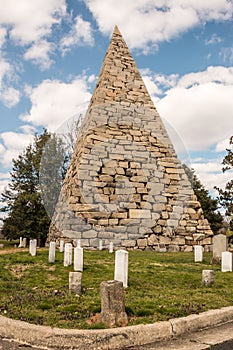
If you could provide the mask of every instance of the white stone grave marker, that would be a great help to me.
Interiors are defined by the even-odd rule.
[[[101,240],[99,240],[99,250],[101,251],[103,248],[103,241]]]
[[[125,250],[117,250],[115,256],[115,261],[114,280],[115,280],[123,282],[123,286],[126,288],[128,285],[128,252]]]
[[[21,236],[20,239],[18,247],[21,248],[23,247],[23,238]]]
[[[113,253],[114,249],[113,246],[113,242],[110,242],[109,247],[109,253]]]
[[[213,236],[213,258],[216,259],[221,259],[222,255],[222,252],[226,252],[227,250],[227,239],[226,235],[220,234]]]
[[[62,240],[60,240],[59,249],[60,252],[63,252],[64,250],[64,241]]]
[[[49,263],[54,263],[55,261],[56,243],[54,242],[50,242],[49,245],[49,257],[48,259]]]
[[[74,250],[74,271],[83,271],[83,248],[79,247],[75,247]]]
[[[64,253],[64,266],[67,266],[72,265],[72,250],[73,248],[71,243],[67,243],[65,244]]]
[[[29,253],[32,255],[30,256],[34,256],[36,255],[37,241],[36,239],[31,239],[29,243]]]
[[[27,239],[25,238],[23,238],[22,243],[22,247],[25,248],[26,248],[27,244]]]
[[[221,270],[223,272],[232,272],[232,253],[230,252],[222,252]]]
[[[202,262],[203,258],[203,247],[199,245],[195,245],[194,248],[194,261],[197,262]]]

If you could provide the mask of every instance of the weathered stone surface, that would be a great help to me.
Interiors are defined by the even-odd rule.
[[[227,250],[227,239],[226,235],[220,234],[213,237],[213,258],[221,259],[222,257],[222,252],[228,251]]]
[[[75,294],[80,295],[81,295],[82,281],[82,273],[80,272],[69,272],[69,291]]]
[[[203,270],[202,273],[202,284],[205,286],[211,286],[214,282],[214,270]]]
[[[71,241],[75,239],[81,239],[83,247],[97,248],[99,239],[103,239],[106,247],[111,240],[116,247],[125,247],[129,249],[153,249],[157,243],[171,245],[171,250],[187,250],[197,243],[205,245],[205,250],[211,250],[212,238],[213,234],[194,193],[190,183],[178,158],[164,126],[147,90],[132,56],[117,27],[112,36],[99,76],[92,98],[81,125],[73,156],[62,189],[49,231],[48,241]]]
[[[126,326],[128,322],[127,315],[125,311],[124,296],[124,290],[122,282],[113,280],[114,281],[103,281],[100,286],[101,304],[101,317],[102,321],[107,327],[122,326]]]

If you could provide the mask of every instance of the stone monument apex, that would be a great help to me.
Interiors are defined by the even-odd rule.
[[[194,193],[190,183],[178,158],[161,119],[152,101],[133,58],[119,30],[115,26],[90,103],[82,123],[69,168],[65,178],[49,231],[48,241],[55,240],[59,243],[60,238],[68,242],[79,238],[83,247],[97,248],[100,239],[105,247],[112,241],[115,246],[130,249],[150,249],[158,250],[161,244],[165,245],[166,249],[170,251],[191,251],[194,245],[203,245],[206,251],[211,249],[213,234]]]

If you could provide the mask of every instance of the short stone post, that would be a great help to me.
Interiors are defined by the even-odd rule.
[[[222,272],[232,272],[232,253],[230,252],[222,252],[221,269]]]
[[[113,242],[110,242],[109,247],[109,253],[113,253],[114,249],[113,246]]]
[[[30,256],[34,256],[36,255],[37,241],[36,239],[31,239],[29,243],[29,253],[32,255]]]
[[[99,250],[102,251],[103,247],[103,241],[101,240],[99,240]]]
[[[76,241],[76,247],[81,248],[81,241],[82,240],[78,239]]]
[[[71,243],[67,243],[65,244],[64,255],[64,266],[68,266],[72,264],[72,248],[73,248]]]
[[[116,250],[115,261],[114,280],[120,281],[123,282],[123,286],[126,288],[128,285],[128,253],[127,251],[122,249],[117,251]]]
[[[64,251],[64,240],[60,240],[59,247],[59,251],[62,252]]]
[[[54,242],[50,242],[49,245],[49,257],[48,259],[49,263],[54,263],[55,261],[56,247],[56,243]]]
[[[199,245],[195,245],[194,248],[194,261],[197,262],[202,262],[203,258],[203,247]]]
[[[81,295],[82,281],[82,273],[80,272],[70,272],[69,275],[69,291],[78,295]]]
[[[83,271],[83,248],[79,247],[75,247],[74,250],[74,271]]]
[[[125,311],[124,296],[124,292],[123,283],[119,281],[104,281],[100,284],[101,306],[101,319],[104,324],[108,327],[121,326],[126,326],[128,322],[127,315]]]
[[[205,286],[211,286],[214,282],[214,270],[203,270],[202,273],[202,285]]]

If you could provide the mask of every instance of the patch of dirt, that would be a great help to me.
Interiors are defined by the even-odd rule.
[[[92,325],[97,323],[101,323],[101,317],[100,313],[98,313],[92,316],[87,320],[86,321],[87,324],[91,326]]]
[[[28,248],[18,248],[6,249],[2,248],[1,250],[0,248],[0,254],[5,254],[14,253],[23,252],[27,252],[28,250]]]
[[[15,265],[11,266],[5,266],[5,269],[9,270],[15,277],[20,278],[22,277],[24,272],[29,266],[30,265]]]

